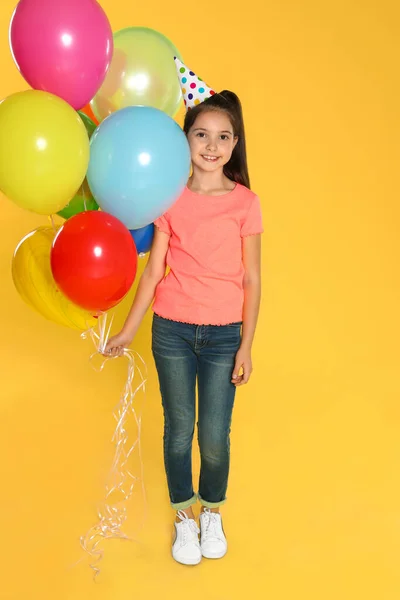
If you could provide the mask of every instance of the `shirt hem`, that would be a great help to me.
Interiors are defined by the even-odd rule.
[[[248,237],[259,235],[264,233],[264,230],[259,231],[252,232],[241,234],[241,238]]]
[[[163,319],[184,324],[202,326],[213,326],[220,327],[233,324],[242,323],[242,320],[240,319],[231,320],[227,322],[209,323],[178,319],[170,316],[169,317],[159,313],[161,312],[153,309],[153,313],[157,316]]]
[[[167,230],[167,228],[160,225],[158,223],[154,223],[157,229],[162,233],[163,233],[169,237],[171,237],[171,232]]]

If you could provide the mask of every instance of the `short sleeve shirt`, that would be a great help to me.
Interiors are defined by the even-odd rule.
[[[181,196],[168,212],[154,222],[156,227],[170,237],[167,261],[169,272],[157,288],[153,311],[161,317],[181,322],[202,325],[223,325],[242,321],[244,293],[243,282],[244,270],[242,252],[242,239],[247,236],[261,234],[263,229],[260,201],[257,195],[244,186],[238,184],[231,192],[218,196],[211,196],[194,193],[187,186]]]

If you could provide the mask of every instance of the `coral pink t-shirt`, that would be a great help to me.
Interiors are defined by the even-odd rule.
[[[183,193],[169,211],[155,221],[156,227],[170,237],[167,264],[170,270],[157,288],[153,311],[160,316],[171,320],[198,325],[223,325],[241,321],[242,317],[244,294],[243,283],[244,269],[242,255],[242,237],[263,233],[260,203],[258,196],[244,186],[237,184],[234,190],[226,194],[217,196],[202,195],[193,192],[186,187]]]

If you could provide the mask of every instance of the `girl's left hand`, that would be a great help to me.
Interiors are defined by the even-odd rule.
[[[236,360],[231,382],[237,387],[248,383],[253,369],[252,364],[251,352],[246,349],[241,347],[238,352],[236,356]]]

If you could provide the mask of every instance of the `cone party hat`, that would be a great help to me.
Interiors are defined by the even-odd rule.
[[[175,63],[181,86],[184,102],[187,110],[190,110],[202,102],[214,95],[216,92],[211,88],[200,78],[176,57],[175,58]]]

